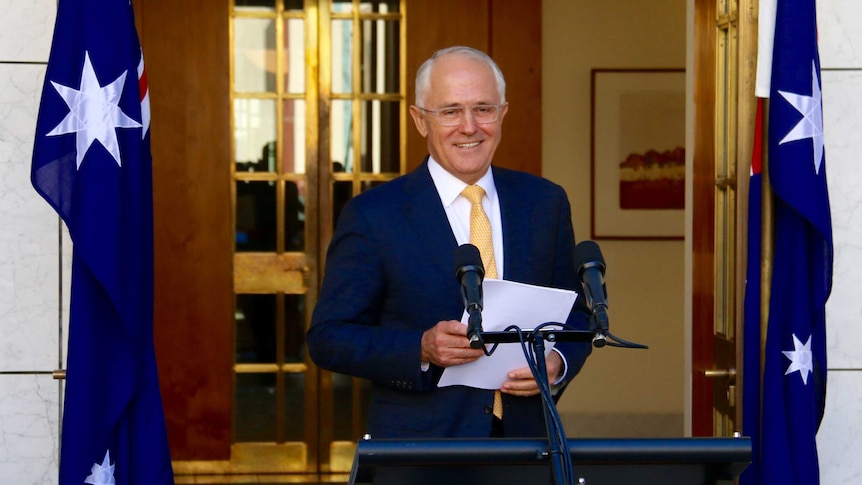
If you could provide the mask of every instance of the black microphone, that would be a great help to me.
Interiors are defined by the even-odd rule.
[[[606,288],[603,280],[606,268],[604,260],[598,245],[593,241],[586,240],[576,245],[574,256],[578,274],[582,284],[586,301],[592,313],[591,328],[595,333],[593,344],[597,347],[604,347],[609,325],[608,308]]]
[[[480,348],[483,344],[481,335],[482,329],[482,317],[483,299],[482,284],[485,272],[480,253],[477,247],[471,244],[464,244],[455,249],[454,257],[456,278],[460,283],[464,305],[469,316],[467,334],[471,348]]]

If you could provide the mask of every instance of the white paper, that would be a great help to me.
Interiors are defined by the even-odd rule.
[[[503,330],[513,324],[526,331],[533,330],[536,326],[549,322],[565,323],[578,295],[575,291],[529,285],[505,280],[487,279],[483,283],[483,296],[482,329],[487,332]],[[528,367],[527,361],[520,343],[500,343],[491,356],[483,356],[471,363],[445,368],[437,387],[457,385],[493,390],[498,390],[507,379],[507,373],[511,370]],[[546,355],[553,347],[553,342],[545,342]],[[461,321],[466,325],[469,315],[465,312]],[[492,344],[485,345],[489,350]]]

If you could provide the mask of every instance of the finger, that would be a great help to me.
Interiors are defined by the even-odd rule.
[[[517,369],[508,372],[507,376],[509,380],[520,379],[533,379],[533,375],[531,370],[528,366],[523,368]]]
[[[452,320],[444,321],[439,323],[441,330],[448,334],[452,335],[456,335],[466,337],[467,330],[467,326],[458,321]]]
[[[509,373],[508,378],[503,384],[502,389],[514,390],[518,391],[525,390],[530,390],[538,387],[535,380],[531,374],[527,375],[519,375],[516,377],[513,376],[518,373],[514,371]]]
[[[518,381],[507,381],[500,390],[504,393],[517,396],[531,396],[539,393],[539,389],[534,380],[520,380]]]

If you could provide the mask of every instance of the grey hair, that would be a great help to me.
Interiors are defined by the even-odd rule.
[[[441,57],[452,54],[458,55],[484,63],[492,69],[501,103],[505,103],[505,97],[506,83],[502,72],[499,67],[492,58],[482,51],[470,47],[462,46],[454,46],[438,50],[420,66],[416,74],[415,95],[415,101],[418,106],[424,106],[425,96],[429,88],[431,71],[436,60]]]

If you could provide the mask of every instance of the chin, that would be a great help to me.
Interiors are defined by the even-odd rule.
[[[473,153],[469,154],[457,153],[450,159],[453,161],[453,166],[463,172],[482,172],[486,167],[490,165],[489,160],[489,154],[485,153]]]
[[[485,172],[489,165],[481,164],[460,164],[455,166],[459,174],[478,180]]]

